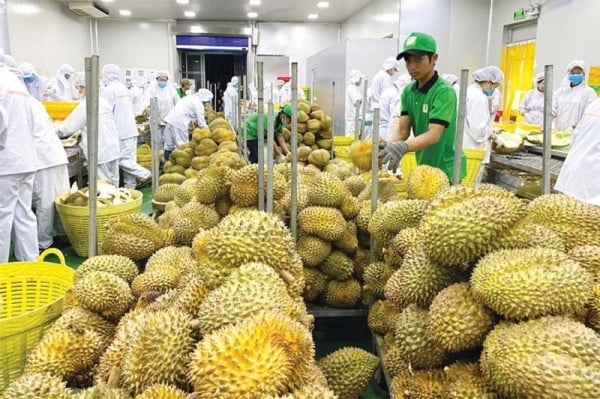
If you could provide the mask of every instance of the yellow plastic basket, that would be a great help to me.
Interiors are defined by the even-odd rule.
[[[334,136],[333,141],[334,139],[334,151],[335,157],[346,161],[351,162],[348,150],[350,146],[353,142],[353,137],[339,136]]]
[[[464,184],[474,183],[478,174],[485,154],[485,150],[463,148],[463,152],[465,156],[467,163],[467,174],[461,183]]]
[[[66,266],[64,255],[58,250],[50,247],[39,256],[37,261],[0,264],[0,395],[10,383],[22,374],[28,354],[39,341],[46,329],[58,318],[62,311],[62,301],[64,294],[73,284],[73,270]],[[49,255],[54,255],[58,257],[60,263],[46,262],[45,258]]]
[[[47,101],[42,103],[46,109],[46,110],[49,115],[54,121],[67,119],[67,117],[79,103],[78,102],[58,101]]]
[[[143,144],[138,147],[136,152],[137,162],[141,164],[143,162],[151,162],[151,148],[148,144]]]
[[[78,206],[61,203],[69,195],[68,193],[58,197],[55,201],[55,205],[61,221],[68,238],[77,254],[81,257],[88,257],[88,247],[89,211],[87,206]],[[144,195],[139,191],[135,190],[130,190],[133,200],[122,204],[97,207],[97,243],[101,244],[105,235],[105,225],[109,220],[118,216],[140,212]]]

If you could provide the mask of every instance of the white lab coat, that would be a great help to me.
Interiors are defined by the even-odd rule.
[[[484,158],[479,172],[477,176],[477,182],[481,182],[485,165],[489,163],[491,154],[491,149],[490,136],[492,132],[491,126],[492,122],[492,115],[490,114],[489,99],[483,92],[481,86],[477,83],[472,83],[467,89],[465,125],[463,139],[463,148],[481,149],[485,150]]]
[[[529,124],[539,125],[541,126],[543,122],[544,94],[544,93],[535,88],[528,92],[525,96],[523,101],[520,107],[520,112],[525,118],[525,122]]]
[[[586,107],[597,98],[596,93],[587,84],[582,83],[575,87],[571,87],[567,79],[554,93],[553,97],[552,114],[555,118],[553,122],[553,129],[559,131],[567,130],[576,126],[581,118]]]
[[[204,105],[196,93],[194,95],[183,97],[173,108],[164,119],[166,126],[164,149],[170,151],[174,150],[181,145],[189,142],[189,127],[191,123],[196,122],[200,128],[208,127],[204,115]]]
[[[493,122],[498,111],[501,109],[502,105],[502,95],[500,91],[496,88],[493,92],[491,97],[491,101],[490,112],[492,122]]]
[[[47,84],[48,80],[44,77],[36,75],[36,79],[30,83],[24,82],[25,86],[27,89],[30,95],[39,101],[45,101],[44,94],[45,90],[46,92]]]
[[[120,147],[119,168],[123,171],[124,177],[124,188],[134,189],[137,185],[136,179],[148,179],[152,174],[146,169],[137,163],[136,155],[138,131],[137,130],[133,105],[129,91],[125,85],[117,79],[106,82],[105,86],[100,89],[100,96],[106,100],[112,109],[115,123],[119,136],[119,149]]]
[[[406,85],[402,85],[400,86],[395,82],[392,86],[384,90],[381,96],[379,104],[380,104],[380,115],[379,132],[380,138],[386,141],[390,139],[392,132],[392,119],[397,116],[400,116],[401,108],[401,94]]]
[[[229,82],[223,96],[224,115],[227,120],[233,123],[234,121],[234,117],[237,113],[238,97],[237,89]]]
[[[37,259],[38,253],[37,225],[35,216],[31,208],[32,203],[33,183],[37,159],[34,149],[33,130],[33,119],[28,102],[29,93],[23,84],[14,74],[4,67],[0,69],[0,97],[1,103],[9,117],[5,134],[5,146],[0,151],[0,212],[0,263],[8,262],[11,240],[11,236],[13,241],[15,257],[23,262]]]
[[[161,122],[180,99],[175,88],[171,86],[167,86],[161,89],[156,83],[150,85],[146,90],[144,94],[144,106],[149,108],[151,98],[157,97],[158,108],[160,112],[160,118]]]
[[[279,102],[281,106],[285,105],[287,103],[291,102],[292,98],[291,81],[288,81],[288,82],[284,84],[280,92],[280,97]],[[299,88],[297,90],[297,99],[306,100],[306,97],[304,91]]]
[[[46,101],[78,101],[78,95],[77,91],[73,88],[70,82],[65,78],[63,73],[59,71],[56,76],[48,80],[46,84],[46,89],[44,99]]]
[[[555,190],[587,203],[600,206],[600,99],[595,99],[586,109],[574,132],[572,143],[555,185]]]
[[[139,115],[143,113],[145,109],[144,95],[145,93],[144,88],[135,84],[128,89],[129,90],[133,105],[135,115]]]
[[[359,100],[362,104],[363,98],[360,89],[358,85],[351,83],[353,84],[348,85],[346,90],[345,107],[345,135],[349,137],[354,137],[356,114],[356,105]],[[359,109],[359,118],[361,112]]]
[[[379,103],[381,96],[386,89],[392,86],[394,81],[392,76],[382,69],[377,72],[373,78],[370,85],[370,98],[371,106],[370,111],[377,107],[379,107]]]
[[[33,97],[29,97],[29,104],[33,117],[33,129],[35,149],[37,158],[37,170],[35,174],[33,185],[32,204],[37,220],[38,244],[40,249],[45,249],[52,245],[54,233],[58,235],[65,235],[59,218],[56,214],[54,202],[57,197],[68,192],[70,187],[67,165],[68,161],[66,153],[57,135],[52,121],[43,105]]]

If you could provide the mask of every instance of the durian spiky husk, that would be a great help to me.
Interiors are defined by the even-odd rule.
[[[386,370],[391,378],[393,378],[398,375],[405,373],[410,369],[409,363],[405,361],[402,357],[401,350],[394,344],[386,346],[385,354],[382,359],[384,369]]]
[[[354,268],[354,266],[351,258],[341,251],[337,250],[333,250],[330,254],[320,266],[319,268],[321,272],[330,277],[337,280],[343,281],[349,279],[352,275]]]
[[[236,399],[245,396],[260,397],[270,395],[279,395],[287,393],[296,383],[311,365],[314,355],[314,345],[310,333],[304,326],[284,316],[265,313],[245,320],[238,324],[225,327],[206,336],[198,344],[191,356],[191,360],[188,366],[188,378],[197,393],[202,397],[218,397],[222,399]]]
[[[393,330],[396,321],[403,309],[399,308],[389,300],[377,300],[370,306],[367,321],[369,328],[378,333],[384,335]]]
[[[102,254],[116,254],[126,256],[133,260],[139,260],[146,259],[159,249],[165,246],[162,230],[154,220],[150,216],[139,213],[119,216],[106,222],[106,234],[101,246]]]
[[[3,399],[45,398],[60,399],[76,399],[71,390],[67,388],[66,383],[60,377],[48,372],[46,373],[28,373],[24,374],[17,379],[11,382],[3,393]]]
[[[318,270],[310,268],[304,268],[305,284],[304,290],[302,295],[305,300],[310,302],[315,301],[325,290],[327,285],[328,277],[322,273]]]
[[[374,355],[360,348],[352,347],[346,347],[329,354],[317,362],[327,380],[329,388],[338,395],[340,399],[357,399],[362,395],[372,378],[379,364],[379,359]]]
[[[525,215],[526,209],[524,203],[513,194],[497,186],[486,184],[480,184],[468,186],[456,185],[442,191],[431,200],[430,208],[423,217],[420,227],[423,240],[422,244],[425,252],[431,260],[441,265],[454,266],[471,262],[490,251],[494,249],[494,239],[512,227]]]
[[[459,283],[450,286],[441,291],[434,299],[429,309],[429,331],[434,341],[448,351],[453,353],[468,349],[480,347],[487,334],[493,327],[495,321],[493,313],[473,297],[468,283]]]
[[[382,262],[375,262],[368,265],[365,269],[363,275],[363,291],[369,294],[375,299],[379,299],[384,298],[384,287],[390,277],[395,271],[386,263]]]
[[[325,291],[322,295],[325,305],[335,308],[347,309],[352,308],[360,301],[361,295],[361,284],[355,279],[351,278],[344,281],[332,280],[328,282]]]
[[[144,390],[141,394],[137,395],[135,399],[186,399],[187,393],[180,389],[176,387],[165,384],[156,384],[158,385],[153,385]]]
[[[417,227],[429,205],[427,201],[417,199],[412,200],[408,200],[390,201],[377,208],[369,222],[368,229],[370,235],[376,239],[381,246],[388,246],[392,238],[403,229]]]
[[[61,315],[52,325],[47,334],[60,330],[68,329],[74,327],[84,329],[90,329],[98,334],[101,340],[101,346],[105,347],[110,343],[114,336],[116,329],[116,325],[108,321],[97,314],[80,307],[73,307],[64,311]]]
[[[343,235],[346,228],[346,222],[342,214],[337,208],[310,206],[302,210],[298,216],[298,220],[300,228],[307,233],[315,235],[328,241],[334,241],[340,239]]]
[[[571,398],[592,399],[598,397],[600,376],[600,337],[591,329],[576,321],[560,316],[539,318],[518,324],[506,323],[498,325],[486,338],[481,356],[480,363],[486,381],[492,385],[502,397],[509,399],[531,398],[566,399]]]
[[[562,252],[545,248],[530,248],[494,252],[481,259],[477,264],[471,276],[471,283],[473,295],[491,309],[506,318],[520,320],[550,315],[573,314],[581,310],[588,300],[592,284],[591,276],[584,269]]]
[[[78,399],[132,399],[128,392],[122,389],[115,388],[111,388],[104,386],[93,386],[79,392],[76,397]]]
[[[121,278],[130,284],[139,273],[137,265],[128,257],[120,255],[99,255],[87,259],[76,269],[74,276],[74,282],[76,282],[88,273],[92,271],[100,271],[112,273]]]
[[[568,256],[580,264],[584,268],[589,272],[593,279],[596,284],[600,284],[600,246],[592,245],[585,245],[581,246],[574,247],[568,252]]]
[[[112,321],[116,321],[126,313],[133,306],[134,299],[130,288],[126,281],[115,275],[107,272],[98,272],[94,271],[88,273],[82,278],[76,282],[73,288],[77,301],[81,306],[106,318]]]
[[[407,178],[407,194],[409,199],[416,199],[429,200],[442,190],[450,186],[450,183],[446,174],[441,169],[426,165],[419,165],[410,172]]]
[[[282,396],[269,396],[263,399],[339,399],[339,396],[335,394],[332,390],[325,386],[311,384],[292,391],[290,394]]]
[[[432,399],[439,399],[443,397],[446,381],[446,377],[442,369],[430,369],[428,370],[421,370],[411,373],[407,371],[397,374],[392,380],[391,388],[394,393],[398,392],[401,398]]]
[[[596,285],[592,290],[592,294],[589,303],[589,312],[587,321],[588,325],[594,329],[598,332],[600,332],[600,285]]]
[[[331,243],[319,237],[311,235],[304,235],[299,237],[296,246],[298,252],[305,266],[312,267],[316,267],[325,261],[331,252]]]

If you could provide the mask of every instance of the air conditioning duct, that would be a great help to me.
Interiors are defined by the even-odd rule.
[[[86,17],[99,18],[108,17],[109,15],[108,11],[98,6],[94,2],[84,1],[80,1],[76,2],[69,2],[69,9],[77,15]]]

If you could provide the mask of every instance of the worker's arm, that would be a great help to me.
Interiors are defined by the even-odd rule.
[[[410,138],[406,142],[408,146],[408,151],[415,151],[422,150],[431,146],[435,145],[440,139],[445,129],[445,126],[435,123],[430,123],[428,131],[418,136]]]
[[[276,136],[276,141],[279,146],[282,150],[283,155],[287,155],[289,152],[289,150],[282,134],[281,133],[277,133]]]

